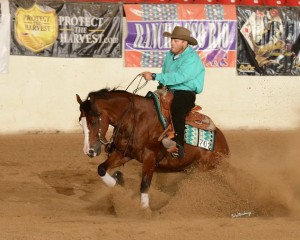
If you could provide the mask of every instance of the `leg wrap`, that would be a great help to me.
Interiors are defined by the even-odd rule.
[[[116,180],[112,177],[106,172],[106,173],[105,175],[101,177],[103,181],[108,187],[112,187],[116,185]]]
[[[148,208],[149,206],[149,198],[148,193],[141,193],[141,207],[144,208]]]

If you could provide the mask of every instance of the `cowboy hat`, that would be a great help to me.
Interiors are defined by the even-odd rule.
[[[192,45],[197,45],[198,43],[196,39],[190,36],[191,34],[189,30],[183,27],[177,26],[173,29],[173,33],[165,32],[163,34],[164,37],[169,37],[173,39],[178,39],[188,41],[189,44]]]

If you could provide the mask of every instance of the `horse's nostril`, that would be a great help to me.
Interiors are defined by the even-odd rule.
[[[90,155],[93,155],[94,154],[94,150],[92,149],[90,149],[89,152]]]
[[[88,155],[91,159],[92,158],[94,157],[94,150],[92,149],[90,149]]]

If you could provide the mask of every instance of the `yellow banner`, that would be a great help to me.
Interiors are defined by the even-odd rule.
[[[55,9],[48,7],[43,8],[35,3],[30,9],[18,8],[15,14],[15,36],[19,44],[32,51],[37,53],[54,44],[56,40],[58,33],[58,21]]]

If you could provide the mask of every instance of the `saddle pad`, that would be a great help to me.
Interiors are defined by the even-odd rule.
[[[185,125],[185,142],[188,144],[202,148],[212,151],[214,150],[215,135],[214,131],[211,131],[199,129],[189,125]]]
[[[162,114],[160,106],[160,99],[159,101],[160,96],[154,92],[149,91],[146,95],[146,97],[151,98],[154,100],[155,109],[156,109],[158,116],[159,119],[164,129],[168,128],[167,127],[167,124],[165,119],[163,115]]]

